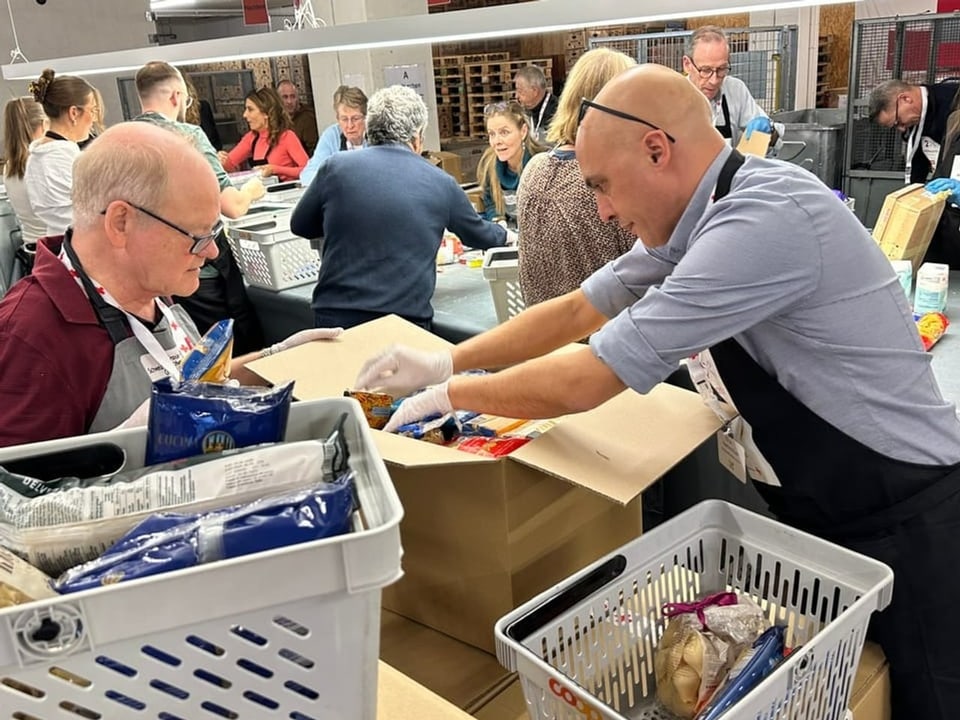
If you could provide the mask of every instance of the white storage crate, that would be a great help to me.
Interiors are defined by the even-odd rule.
[[[518,251],[516,247],[499,247],[488,250],[485,254],[482,269],[484,278],[489,282],[498,322],[502,323],[523,311],[525,305],[523,299],[519,280],[518,257]]]
[[[365,528],[353,533],[5,609],[0,614],[0,717],[21,720],[194,720],[286,718],[293,720],[376,720],[381,588],[400,578],[400,503],[357,402],[346,398],[294,403],[289,416],[287,441],[326,437],[344,411],[350,415],[345,429]],[[146,430],[132,429],[0,450],[0,462],[108,442],[119,447],[133,468],[144,455]]]
[[[886,565],[716,499],[699,504],[549,590],[502,618],[495,627],[499,660],[505,667],[519,672],[530,716],[539,720],[598,720],[602,719],[667,720],[674,717],[657,705],[653,657],[666,622],[660,610],[665,603],[692,602],[707,594],[731,589],[747,594],[761,605],[771,622],[788,626],[787,646],[797,648],[785,662],[724,715],[725,720],[844,720],[871,612],[886,608],[892,595],[893,573]]]
[[[244,278],[251,285],[277,291],[317,281],[320,265],[320,256],[307,239],[294,235],[289,229],[290,214],[289,212],[266,217],[253,217],[248,222],[235,224],[227,230],[230,245]]]

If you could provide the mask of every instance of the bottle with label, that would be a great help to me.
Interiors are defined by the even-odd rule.
[[[945,264],[931,263],[924,263],[917,272],[914,305],[914,314],[918,316],[931,312],[944,312],[946,308],[949,278],[949,266]]]

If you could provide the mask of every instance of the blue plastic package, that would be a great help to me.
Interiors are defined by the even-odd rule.
[[[353,473],[349,470],[335,481],[297,492],[261,499],[250,503],[201,514],[162,513],[153,515],[141,522],[98,558],[66,571],[53,584],[59,593],[77,592],[132,579],[141,578],[197,565],[344,534],[350,531],[352,513],[356,509]]]
[[[223,383],[228,379],[232,356],[234,319],[226,319],[215,323],[204,335],[196,346],[183,359],[180,366],[182,381],[195,381]]]
[[[784,660],[785,633],[786,629],[780,626],[773,626],[760,635],[750,648],[743,652],[734,664],[727,678],[714,694],[695,720],[717,720],[733,705],[745,696],[775,669]]]
[[[233,387],[211,383],[187,382],[176,385],[167,378],[153,384],[149,416],[145,464],[151,465],[213,452],[271,442],[279,442],[284,439],[293,388],[293,381],[273,388],[249,387]]]

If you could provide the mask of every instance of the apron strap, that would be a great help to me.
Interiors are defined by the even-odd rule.
[[[730,118],[730,114],[726,96],[721,94],[721,109],[724,119],[724,125],[717,128],[724,139],[732,139],[732,128]]]
[[[733,178],[745,161],[745,157],[734,148],[729,157],[721,169],[716,185],[713,197],[714,203],[729,194]]]
[[[100,322],[107,332],[112,342],[115,346],[130,337],[130,330],[125,316],[119,309],[107,303],[96,290],[83,268],[71,244],[72,229],[68,229],[64,237],[62,245],[64,251],[77,271],[77,275]]]

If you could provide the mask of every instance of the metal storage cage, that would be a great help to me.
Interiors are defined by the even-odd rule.
[[[768,113],[795,109],[795,96],[798,36],[798,27],[793,25],[778,27],[768,27],[725,29],[730,49],[731,74],[744,81],[759,105]],[[624,36],[590,37],[589,48],[605,47],[622,52],[635,58],[640,63],[652,62],[665,65],[681,72],[685,45],[693,30]]]
[[[848,95],[846,145],[844,164],[844,183],[847,194],[857,198],[857,214],[867,227],[873,225],[886,194],[904,185],[905,145],[900,134],[893,128],[883,128],[869,121],[868,103],[870,92],[883,81],[896,78],[915,84],[932,84],[946,79],[960,77],[960,17],[952,14],[938,14],[856,20],[853,29]]]

